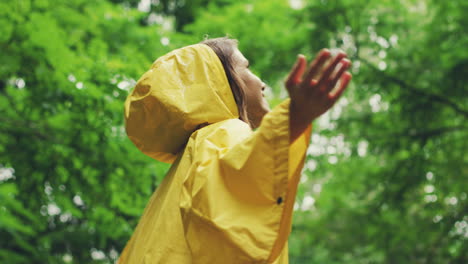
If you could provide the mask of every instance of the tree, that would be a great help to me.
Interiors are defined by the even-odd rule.
[[[141,26],[138,21],[144,14],[135,10],[104,2],[78,1],[15,1],[2,3],[1,8],[6,26],[1,29],[2,65],[1,72],[0,104],[2,115],[0,119],[0,158],[3,178],[0,187],[0,195],[2,202],[2,216],[0,220],[0,258],[2,263],[88,263],[102,259],[115,259],[128,238],[148,197],[156,187],[167,166],[155,163],[139,153],[127,139],[123,127],[123,100],[134,82],[133,78],[148,68],[155,57],[168,51],[154,30],[163,31],[158,25],[150,28]]]
[[[10,263],[108,263],[117,257],[131,234],[146,203],[169,167],[144,156],[128,140],[123,129],[123,101],[134,82],[150,65],[154,59],[170,50],[200,41],[207,34],[211,37],[230,35],[240,40],[240,49],[250,61],[254,72],[272,86],[267,97],[273,106],[287,96],[281,84],[299,52],[310,58],[322,47],[340,48],[346,51],[353,62],[353,82],[335,108],[314,122],[314,130],[297,200],[292,234],[289,241],[291,263],[464,263],[468,261],[467,171],[467,113],[468,39],[466,32],[466,1],[405,0],[396,2],[351,0],[319,1],[161,1],[157,4],[145,1],[22,1],[0,4],[0,59],[0,165],[0,261]]]

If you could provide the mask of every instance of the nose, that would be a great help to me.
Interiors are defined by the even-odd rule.
[[[267,85],[266,84],[262,82],[262,86],[261,91],[262,97],[265,97],[265,93],[264,95],[265,90],[267,87]]]

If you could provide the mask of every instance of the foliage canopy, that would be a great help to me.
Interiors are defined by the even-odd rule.
[[[293,229],[289,242],[291,263],[468,263],[468,237],[468,166],[467,99],[468,65],[467,2],[462,0],[444,1],[426,0],[378,1],[349,0],[295,1],[168,0],[154,1],[118,0],[97,1],[75,0],[20,0],[0,2],[0,112],[0,263],[109,263],[115,260],[129,238],[149,197],[163,177],[168,167],[141,154],[126,137],[123,127],[123,101],[137,78],[149,67],[154,59],[172,49],[198,42],[207,34],[211,37],[229,35],[240,40],[240,49],[251,62],[253,70],[271,86],[269,100],[273,106],[286,96],[282,82],[299,52],[310,58],[323,47],[344,49],[353,62],[353,83],[336,107],[316,121],[296,207]]]

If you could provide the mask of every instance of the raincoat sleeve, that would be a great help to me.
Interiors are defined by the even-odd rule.
[[[208,127],[193,138],[194,142],[189,143],[195,167],[185,180],[181,200],[181,207],[187,243],[195,259],[203,260],[204,256],[215,253],[222,258],[239,260],[232,263],[273,263],[282,252],[291,229],[291,220],[296,192],[311,132],[310,125],[306,130],[294,143],[290,144],[289,127],[289,98],[265,116],[259,128],[253,133],[245,122],[235,119],[228,120]],[[205,259],[206,262],[214,259]]]

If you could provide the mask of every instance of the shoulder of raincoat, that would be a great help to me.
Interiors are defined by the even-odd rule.
[[[129,137],[142,152],[156,160],[173,163],[168,173],[151,197],[135,230],[120,257],[119,264],[130,263],[172,263],[183,264],[222,263],[226,264],[249,263],[288,263],[287,239],[291,230],[291,221],[296,192],[311,131],[311,126],[293,143],[289,143],[289,99],[285,100],[264,117],[260,126],[255,132],[249,126],[238,118],[238,111],[222,65],[215,53],[206,45],[198,44],[176,50],[158,59],[141,78],[125,102],[125,114],[126,130]]]

